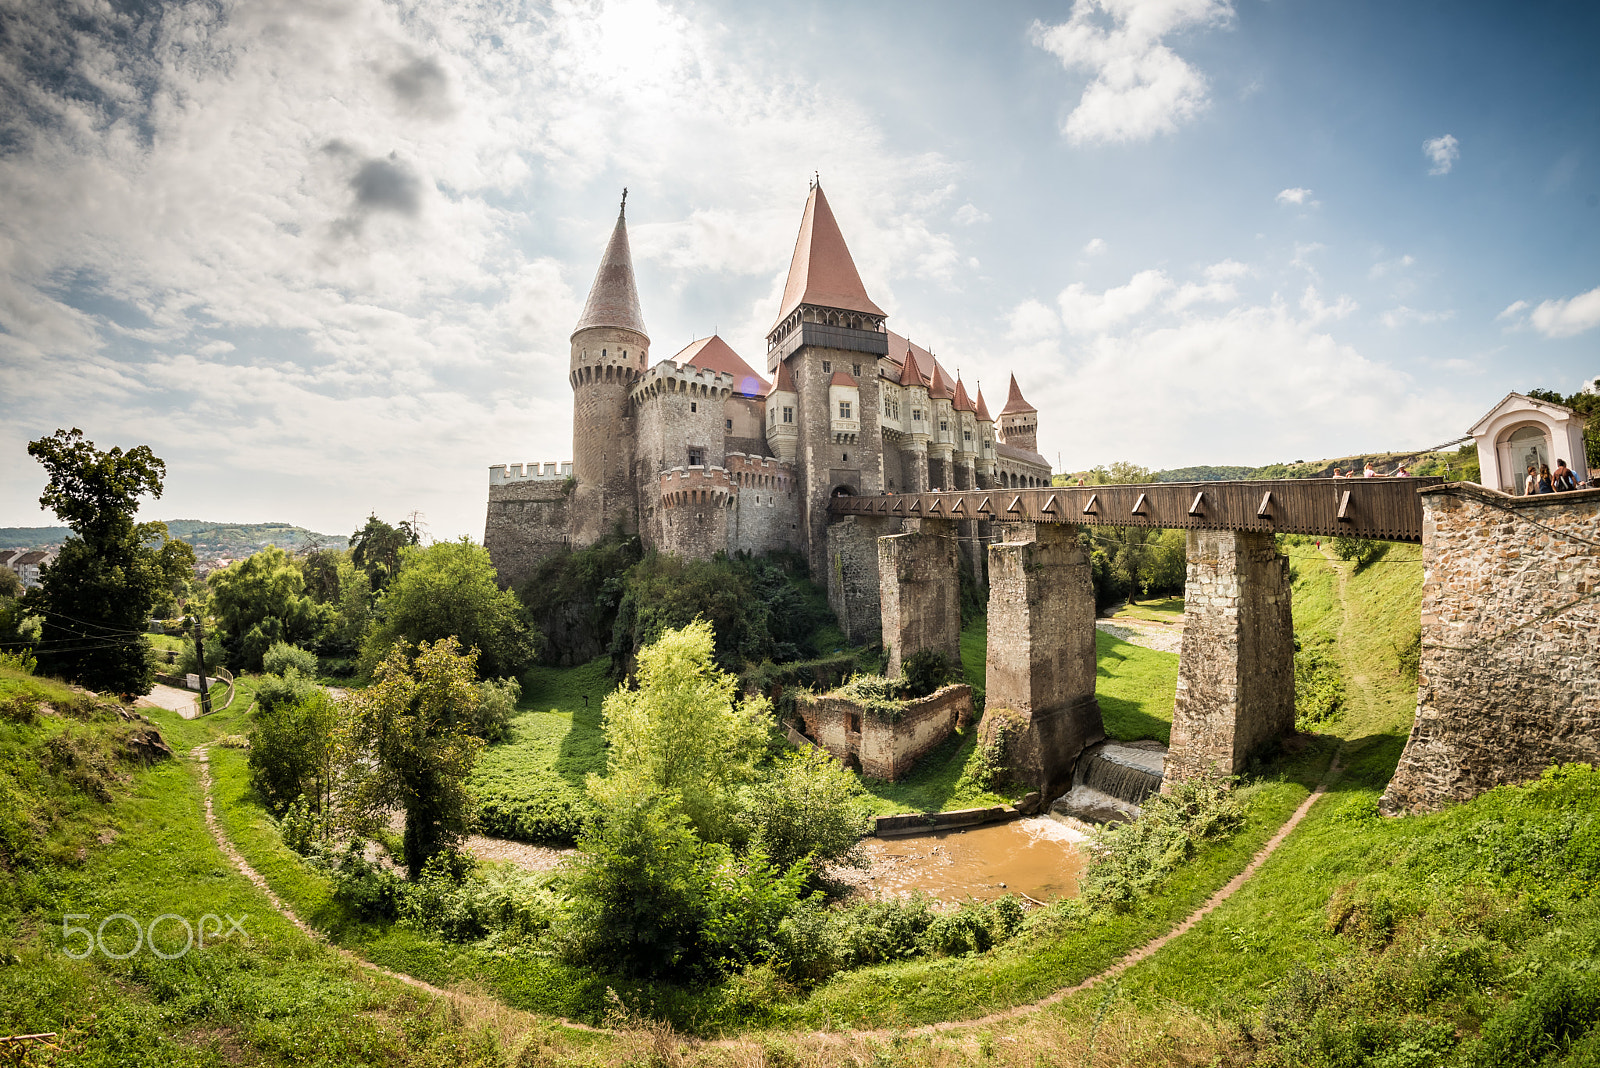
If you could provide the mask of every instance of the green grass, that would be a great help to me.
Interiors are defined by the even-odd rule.
[[[1152,739],[1169,743],[1179,659],[1177,655],[1149,649],[1117,638],[1097,628],[1095,636],[1097,661],[1096,693],[1108,738],[1121,741]]]
[[[1184,613],[1184,598],[1179,595],[1142,602],[1125,604],[1123,608],[1116,612],[1114,618],[1129,618],[1168,623],[1181,621]]]

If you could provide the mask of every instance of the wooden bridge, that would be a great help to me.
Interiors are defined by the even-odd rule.
[[[1411,543],[1421,542],[1423,507],[1417,491],[1443,483],[1443,478],[1378,478],[1310,479],[1163,483],[1020,489],[999,488],[874,496],[836,496],[829,503],[831,517],[852,515],[951,520],[977,520],[1304,534],[1322,537],[1347,536]]]

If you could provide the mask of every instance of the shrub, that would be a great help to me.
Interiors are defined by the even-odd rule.
[[[1202,842],[1231,835],[1243,825],[1245,807],[1229,781],[1209,775],[1174,782],[1169,793],[1156,794],[1148,798],[1137,821],[1102,829],[1092,846],[1090,862],[1081,885],[1080,898],[1089,906],[1128,907],[1147,894],[1166,875],[1193,856]]]
[[[391,920],[397,917],[406,888],[405,880],[387,867],[367,859],[364,854],[365,842],[355,838],[333,871],[334,897],[345,904],[360,918],[366,920]]]
[[[811,858],[818,867],[843,861],[862,863],[860,840],[872,827],[872,818],[864,802],[866,796],[856,777],[842,768],[823,750],[810,748],[781,755],[770,777],[741,790],[742,812],[739,818],[750,834],[751,849],[763,851],[775,867],[785,870],[802,859]]]
[[[1342,710],[1345,696],[1345,683],[1339,665],[1319,647],[1308,646],[1297,649],[1294,658],[1296,701],[1296,730],[1307,731],[1318,725],[1331,722],[1337,718]]]
[[[914,654],[903,663],[902,672],[905,679],[907,695],[914,698],[927,696],[948,683],[961,677],[960,669],[951,663],[948,657],[936,650],[928,648]]]
[[[276,700],[261,706],[249,735],[249,762],[252,786],[274,812],[284,812],[297,798],[308,805],[311,813],[324,814],[328,810],[333,788],[333,767],[338,710],[334,701],[322,690],[314,686],[298,700]]]
[[[291,667],[286,675],[268,675],[262,677],[256,687],[255,699],[260,713],[269,714],[278,709],[293,705],[303,704],[324,691],[313,680],[302,675]]]
[[[291,670],[307,677],[316,676],[319,661],[314,653],[285,642],[279,641],[270,646],[262,657],[263,671],[273,675],[287,675]]]
[[[516,705],[521,695],[521,683],[515,678],[485,679],[479,686],[481,697],[477,715],[476,733],[485,743],[494,744],[510,739],[511,731],[511,721],[516,711]]]
[[[559,781],[536,785],[527,796],[507,797],[491,794],[480,797],[476,825],[487,835],[561,846],[573,845],[583,836],[594,816],[594,805],[584,796]]]
[[[1600,972],[1591,968],[1564,968],[1541,977],[1520,997],[1486,1021],[1471,1063],[1480,1068],[1522,1068],[1548,1064],[1565,1055],[1576,1042],[1592,1032],[1600,1020]]]

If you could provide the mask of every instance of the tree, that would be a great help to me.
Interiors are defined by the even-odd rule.
[[[261,709],[250,732],[249,762],[252,785],[275,812],[283,812],[290,804],[303,796],[310,811],[321,814],[327,811],[333,792],[338,709],[325,690],[313,688],[300,700]]]
[[[38,653],[41,669],[99,691],[142,694],[151,690],[154,679],[144,632],[164,576],[156,552],[145,545],[134,519],[141,496],[161,497],[166,466],[147,446],[101,451],[76,428],[30,442],[27,450],[45,466],[50,478],[39,502],[73,529],[53,565],[43,571],[40,587],[27,596],[28,608],[44,617]]]
[[[400,571],[380,598],[375,622],[364,643],[363,666],[371,669],[397,641],[422,642],[454,637],[478,653],[478,665],[486,677],[518,676],[536,656],[536,647],[515,594],[497,587],[496,574],[486,549],[463,538],[457,542],[439,542],[425,548],[412,546],[401,550]]]
[[[323,628],[330,613],[316,604],[306,593],[299,566],[283,549],[271,546],[212,576],[209,610],[216,619],[230,663],[235,670],[261,670],[263,654],[277,641],[303,646],[314,640]]]
[[[473,805],[465,783],[484,743],[473,734],[482,693],[475,683],[477,653],[464,652],[453,637],[417,644],[414,657],[408,644],[397,641],[377,667],[371,687],[353,692],[347,700],[349,715],[345,744],[345,769],[352,782],[346,802],[357,823],[370,825],[391,808],[403,808],[405,857],[410,876],[415,879],[430,858],[456,845],[469,831]]]
[[[680,629],[668,631],[638,653],[637,690],[620,688],[604,701],[602,725],[610,750],[609,767],[612,778],[637,780],[656,793],[675,795],[698,834],[708,840],[725,839],[733,829],[734,790],[753,775],[754,761],[764,741],[771,708],[765,696],[755,695],[738,702],[736,678],[715,668],[714,639],[710,623],[700,619]]]
[[[417,545],[420,539],[414,526],[404,520],[396,526],[389,525],[372,514],[364,526],[353,533],[350,539],[351,558],[355,566],[365,571],[374,591],[381,591],[401,568],[401,552],[405,547]]]
[[[810,748],[781,756],[770,779],[743,787],[741,821],[751,832],[751,848],[764,850],[774,866],[785,870],[809,856],[820,866],[844,860],[857,861],[862,837],[871,831],[872,821],[865,794],[856,776],[843,769],[823,748]]]

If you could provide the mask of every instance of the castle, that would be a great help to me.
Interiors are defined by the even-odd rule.
[[[828,501],[832,496],[1050,485],[1051,466],[1036,450],[1037,412],[1024,398],[1013,375],[999,419],[992,418],[980,388],[975,396],[930,353],[887,328],[885,313],[869,298],[820,184],[812,183],[779,310],[767,340],[767,381],[717,335],[695,341],[671,358],[651,365],[647,332],[637,295],[623,205],[571,341],[569,380],[574,393],[572,461],[491,466],[485,542],[503,584],[519,583],[550,555],[592,544],[613,528],[638,533],[645,546],[695,559],[736,552],[798,551],[819,575],[827,560]]]

